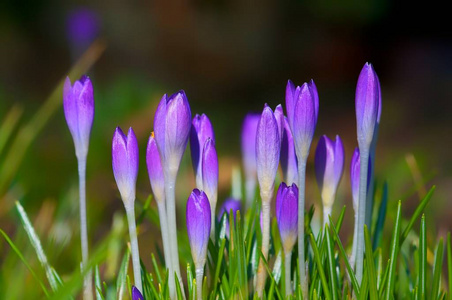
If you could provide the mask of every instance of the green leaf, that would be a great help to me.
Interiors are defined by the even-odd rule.
[[[452,256],[451,237],[451,233],[449,232],[447,236],[447,264],[448,272],[449,290],[449,296],[452,297]]]
[[[130,252],[127,247],[125,252],[124,254],[119,271],[117,278],[116,285],[116,298],[118,299],[122,299],[124,295],[125,289],[126,280],[127,272],[129,264],[130,256]]]
[[[393,297],[393,293],[395,282],[395,275],[397,259],[399,249],[400,239],[401,214],[401,201],[399,201],[397,210],[396,219],[391,242],[390,261],[388,266],[389,270],[388,277],[388,283],[386,288],[386,292],[385,299],[389,300]]]
[[[433,276],[432,293],[430,299],[438,299],[440,295],[441,279],[441,274],[443,262],[443,255],[444,249],[443,244],[443,240],[441,237],[435,252],[435,262],[433,268]]]
[[[377,285],[377,278],[375,268],[373,252],[367,225],[364,225],[365,248],[365,255],[368,278],[370,298],[372,300],[378,300]]]
[[[96,265],[94,270],[95,290],[96,300],[103,300],[104,298],[102,294],[102,287],[101,282],[99,269],[98,265]]]
[[[373,237],[373,248],[374,250],[380,245],[383,234],[384,224],[386,217],[387,208],[388,196],[388,186],[386,181],[383,186],[382,198],[381,201],[378,212],[377,220]]]
[[[426,226],[425,217],[426,216],[422,215],[420,228],[419,247],[420,254],[419,255],[420,262],[419,263],[420,268],[418,278],[418,299],[426,299],[427,281],[427,249]]]
[[[331,296],[328,285],[323,268],[319,251],[313,235],[311,232],[309,235],[311,243],[312,248],[314,253],[314,257],[322,284],[322,285],[326,299],[331,300]]]
[[[328,224],[326,224],[325,233],[325,237],[327,246],[328,268],[332,294],[332,299],[334,300],[338,299],[338,286],[336,274],[336,262],[334,256],[334,245],[332,240],[331,237]]]

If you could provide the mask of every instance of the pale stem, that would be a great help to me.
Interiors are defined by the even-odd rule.
[[[378,136],[379,129],[379,125],[377,124],[376,124],[373,137],[370,148],[370,159],[371,167],[368,191],[367,194],[365,223],[368,227],[370,231],[372,219],[372,213],[374,200],[373,195],[374,197],[374,179],[375,163],[376,147]]]
[[[88,262],[88,237],[87,228],[86,205],[86,156],[83,158],[78,158],[78,164],[79,186],[79,199],[80,221],[81,246],[82,256],[82,272],[84,272]],[[92,291],[92,274],[91,270],[86,273],[84,280],[84,300],[90,300],[93,298]]]
[[[306,267],[305,266],[305,255],[304,222],[305,191],[306,164],[306,158],[300,158],[298,161],[298,187],[299,191],[298,198],[298,250],[299,266],[300,280],[303,296],[304,299],[308,299]]]
[[[172,265],[171,256],[169,252],[170,250],[169,240],[167,219],[165,202],[160,200],[157,203],[159,215],[161,231],[163,246],[165,263],[167,269],[170,273],[172,269]]]
[[[167,219],[169,239],[171,262],[172,270],[170,270],[169,279],[170,293],[171,299],[175,299],[176,295],[175,284],[175,272],[180,283],[181,288],[183,291],[183,283],[181,277],[179,262],[178,250],[177,229],[176,215],[175,194],[175,186],[177,171],[173,176],[170,172],[166,172],[165,177],[165,195],[166,201]]]
[[[203,279],[204,265],[203,263],[201,267],[196,267],[196,274],[197,294],[197,300],[202,300],[202,289]]]
[[[359,284],[361,284],[363,273],[364,244],[364,224],[366,213],[366,204],[367,182],[368,165],[369,153],[369,148],[365,149],[360,149],[360,176],[359,193],[358,216],[357,242],[356,255],[356,277]]]
[[[256,179],[254,178],[247,178],[246,181],[245,185],[246,201],[246,209],[250,209],[251,208],[255,197],[256,183]]]
[[[267,261],[268,256],[270,237],[270,209],[271,197],[272,193],[269,193],[269,197],[268,195],[263,197],[261,193],[262,201],[262,243],[261,252]],[[265,286],[266,275],[266,271],[264,263],[262,259],[260,259],[257,275],[257,280],[256,289],[259,297],[262,297],[263,293],[263,290]]]
[[[332,207],[328,205],[323,207],[323,228],[325,228],[325,225],[328,224],[329,224],[329,216],[331,215],[332,211]]]
[[[141,274],[140,259],[139,254],[139,250],[137,236],[135,220],[134,203],[135,199],[129,199],[125,202],[130,204],[125,206],[128,222],[129,232],[131,244],[132,263],[134,276],[135,285],[142,293],[143,291],[142,287]]]
[[[210,202],[211,208],[211,229],[210,236],[212,240],[214,243],[215,245],[215,233],[216,225],[215,227],[216,222],[216,218],[215,214],[216,208],[217,196],[216,194]]]
[[[291,252],[293,251],[287,251],[287,253],[285,253],[285,259],[284,264],[285,262],[285,285],[286,297],[292,294],[291,281]]]
[[[354,265],[356,257],[357,236],[358,226],[357,221],[358,217],[358,213],[359,212],[355,211],[354,224],[354,230],[353,239],[352,250],[349,262],[352,268],[355,269],[355,265]]]

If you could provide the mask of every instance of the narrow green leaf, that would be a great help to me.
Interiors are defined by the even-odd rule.
[[[15,128],[22,115],[23,110],[22,107],[16,104],[8,111],[7,115],[3,118],[3,122],[0,127],[0,154],[1,156],[3,150]]]
[[[448,272],[449,290],[449,298],[452,300],[452,254],[451,237],[451,233],[449,232],[447,236],[447,264]]]
[[[151,259],[153,267],[155,271],[155,273],[157,277],[158,282],[162,282],[162,278],[158,264],[154,255],[154,253],[151,253]],[[165,273],[167,273],[166,271]]]
[[[399,248],[400,237],[401,215],[401,201],[399,201],[397,211],[395,225],[393,230],[393,234],[391,242],[390,259],[389,266],[388,283],[386,288],[386,292],[385,299],[389,300],[393,297],[393,293],[395,281],[395,275],[397,259]]]
[[[419,264],[420,268],[418,276],[418,288],[419,286],[418,293],[419,293],[418,298],[421,299],[426,299],[427,282],[426,278],[427,276],[427,249],[426,226],[425,217],[426,216],[422,215],[420,228],[419,247],[420,254],[419,257],[420,261]]]
[[[328,224],[326,224],[325,233],[325,237],[327,246],[327,250],[329,278],[330,284],[331,284],[332,298],[334,300],[338,299],[339,295],[338,294],[338,286],[336,274],[336,261],[334,257],[334,246],[330,233]]]
[[[387,208],[388,196],[388,186],[386,181],[383,186],[382,198],[381,201],[378,212],[374,235],[373,236],[373,248],[374,250],[380,245],[383,234],[384,224],[386,217]]]
[[[369,289],[370,299],[373,300],[378,300],[377,285],[377,278],[375,269],[375,265],[374,263],[372,246],[368,230],[367,225],[364,225],[365,247],[365,255],[368,278]]]
[[[116,298],[118,299],[122,299],[124,295],[125,289],[126,280],[130,257],[130,252],[127,247],[125,252],[124,254],[119,271],[117,278],[116,285]]]
[[[99,268],[97,264],[94,271],[95,289],[96,300],[103,300],[104,298],[102,294],[102,287],[101,282]]]
[[[443,244],[443,240],[441,237],[435,252],[435,260],[433,268],[433,276],[432,293],[430,299],[436,299],[440,296],[441,280],[441,275],[443,260],[443,255],[444,249]]]
[[[314,257],[322,284],[324,291],[326,299],[330,300],[332,299],[326,279],[321,260],[320,254],[316,244],[315,239],[312,233],[309,235],[310,239],[312,248],[314,253]]]

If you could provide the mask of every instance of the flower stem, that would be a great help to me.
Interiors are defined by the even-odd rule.
[[[285,285],[286,297],[292,294],[291,281],[291,252],[293,251],[287,251],[287,253],[285,253],[285,259],[284,264],[285,262]]]
[[[183,283],[181,279],[181,275],[179,263],[178,249],[177,232],[176,214],[175,195],[175,185],[177,172],[173,175],[166,171],[165,178],[165,195],[167,207],[166,208],[169,239],[171,262],[172,270],[170,270],[169,279],[170,295],[171,299],[176,299],[175,280],[174,276],[176,272],[182,291],[183,289]]]
[[[349,262],[352,268],[356,267],[354,266],[356,258],[357,237],[358,225],[358,213],[356,210],[354,220],[354,231],[353,238],[352,251]]]
[[[87,229],[86,206],[86,156],[83,158],[78,158],[78,164],[79,186],[79,199],[80,221],[81,246],[82,256],[82,272],[84,272],[84,269],[88,262],[88,236]],[[84,279],[84,300],[90,300],[93,298],[92,289],[92,274],[91,269],[86,275]]]
[[[136,228],[135,219],[134,205],[133,204],[135,199],[129,199],[128,203],[132,203],[131,207],[126,206],[126,211],[128,222],[129,228],[129,232],[131,244],[131,248],[132,260],[134,276],[135,286],[141,291],[143,291],[142,287],[140,262],[139,251]]]
[[[196,274],[197,294],[197,298],[198,300],[202,300],[202,287],[203,281],[204,265],[201,267],[196,267]]]
[[[299,264],[300,282],[304,299],[308,299],[308,288],[305,263],[304,223],[305,190],[306,164],[306,158],[300,158],[298,161],[298,186],[299,190],[298,199],[298,252]]]
[[[268,257],[269,246],[270,238],[270,213],[271,193],[268,195],[261,195],[262,201],[262,244],[261,251],[265,259],[269,258]],[[261,258],[259,265],[257,275],[257,280],[256,289],[259,297],[262,297],[263,293],[263,290],[265,286],[266,275],[266,271],[263,260]]]
[[[165,202],[161,200],[160,199],[157,203],[160,221],[160,225],[163,245],[165,263],[167,269],[169,273],[173,268],[172,269],[172,264],[170,250],[169,238],[168,231],[168,227]]]
[[[356,277],[359,284],[361,284],[363,273],[364,244],[364,224],[366,213],[366,205],[367,183],[368,164],[369,154],[369,149],[367,148],[365,149],[360,149],[360,177],[359,192],[358,215],[357,244],[356,249]]]
[[[324,206],[323,209],[323,228],[325,228],[325,225],[328,224],[329,224],[329,216],[331,215],[332,211],[332,207],[330,206]]]

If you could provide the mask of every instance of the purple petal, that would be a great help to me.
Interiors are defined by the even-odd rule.
[[[165,159],[165,143],[166,121],[166,112],[167,100],[167,96],[168,95],[164,94],[156,110],[154,118],[154,130],[155,138],[160,154],[162,161],[163,163]]]
[[[206,194],[210,201],[211,206],[212,210],[215,210],[216,203],[217,199],[218,181],[219,172],[218,167],[218,159],[214,141],[208,137],[203,148],[202,159],[202,175],[203,187]]]
[[[297,151],[297,155],[299,159],[301,158],[306,159],[307,157],[314,133],[316,122],[316,115],[314,101],[312,94],[309,88],[308,84],[304,83],[297,94],[298,95],[295,106],[294,117],[292,132]]]
[[[286,87],[285,102],[286,100],[286,111],[290,126],[292,129],[293,123],[293,118],[295,107],[295,87],[291,80],[288,80]]]
[[[314,100],[315,118],[316,123],[317,125],[319,106],[319,99],[318,92],[317,88],[313,79],[311,79],[311,80],[308,84]]]
[[[256,143],[256,151],[257,175],[260,187],[263,192],[268,193],[273,191],[275,177],[278,168],[280,152],[280,141],[278,125],[271,108],[265,105],[257,128]]]
[[[342,141],[339,135],[336,135],[335,146],[334,144],[335,149],[334,150],[335,154],[334,159],[334,174],[336,189],[341,179],[343,173],[345,157],[344,148]]]
[[[208,244],[211,228],[211,210],[208,198],[204,192],[194,188],[188,199],[186,209],[186,217],[187,231],[192,254],[193,259],[196,264],[205,262]]]
[[[283,246],[286,252],[291,251],[297,239],[298,217],[298,189],[295,184],[288,186],[283,182],[279,187],[276,199],[276,215],[278,226],[280,233]]]
[[[164,174],[163,170],[160,156],[155,139],[154,134],[152,132],[150,137],[149,137],[146,154],[146,160],[149,177],[152,190],[157,201],[162,201],[165,199],[164,192]]]
[[[369,147],[372,140],[378,116],[379,96],[378,87],[379,89],[378,78],[371,64],[366,63],[361,71],[358,80],[356,91],[355,102],[357,125],[357,129],[358,141],[362,147]]]
[[[139,290],[134,286],[132,286],[132,300],[142,300],[144,299],[143,296]]]
[[[285,119],[283,111],[281,104],[277,105],[279,106],[276,106],[274,113],[275,118],[277,122],[279,135],[280,139],[280,142],[282,142],[282,139],[284,127]]]
[[[228,198],[223,202],[219,211],[219,213],[217,216],[219,221],[225,212],[226,213],[228,214],[232,211],[234,215],[234,219],[235,217],[235,215],[238,210],[241,210],[241,205],[242,207],[241,201],[233,198]]]
[[[112,163],[114,176],[120,193],[125,205],[133,205],[133,201],[135,200],[135,189],[138,170],[138,146],[136,138],[132,128],[129,129],[128,136],[125,136],[121,129],[117,127],[113,137],[112,146]]]
[[[200,115],[196,114],[192,121],[191,129],[190,134],[190,145],[191,153],[193,168],[195,173],[197,185],[198,188],[202,188],[202,171],[201,164],[202,152],[202,148],[209,137],[215,142],[215,137],[212,125],[208,117],[204,114]]]
[[[298,182],[298,171],[297,169],[298,165],[293,138],[287,118],[285,118],[283,135],[281,147],[281,156],[280,161],[283,172],[284,180],[289,184]]]
[[[359,195],[360,175],[360,154],[359,149],[360,148],[356,147],[353,154],[351,161],[350,168],[350,178],[352,194],[353,202],[353,207],[356,213],[358,210]],[[368,168],[368,175],[367,188],[369,187],[370,181],[370,175],[372,171],[371,168],[371,162],[369,157]]]
[[[243,157],[244,171],[247,179],[254,178],[256,177],[256,140],[257,126],[259,122],[260,118],[259,114],[250,113],[245,116],[242,127],[241,140],[242,155]]]

